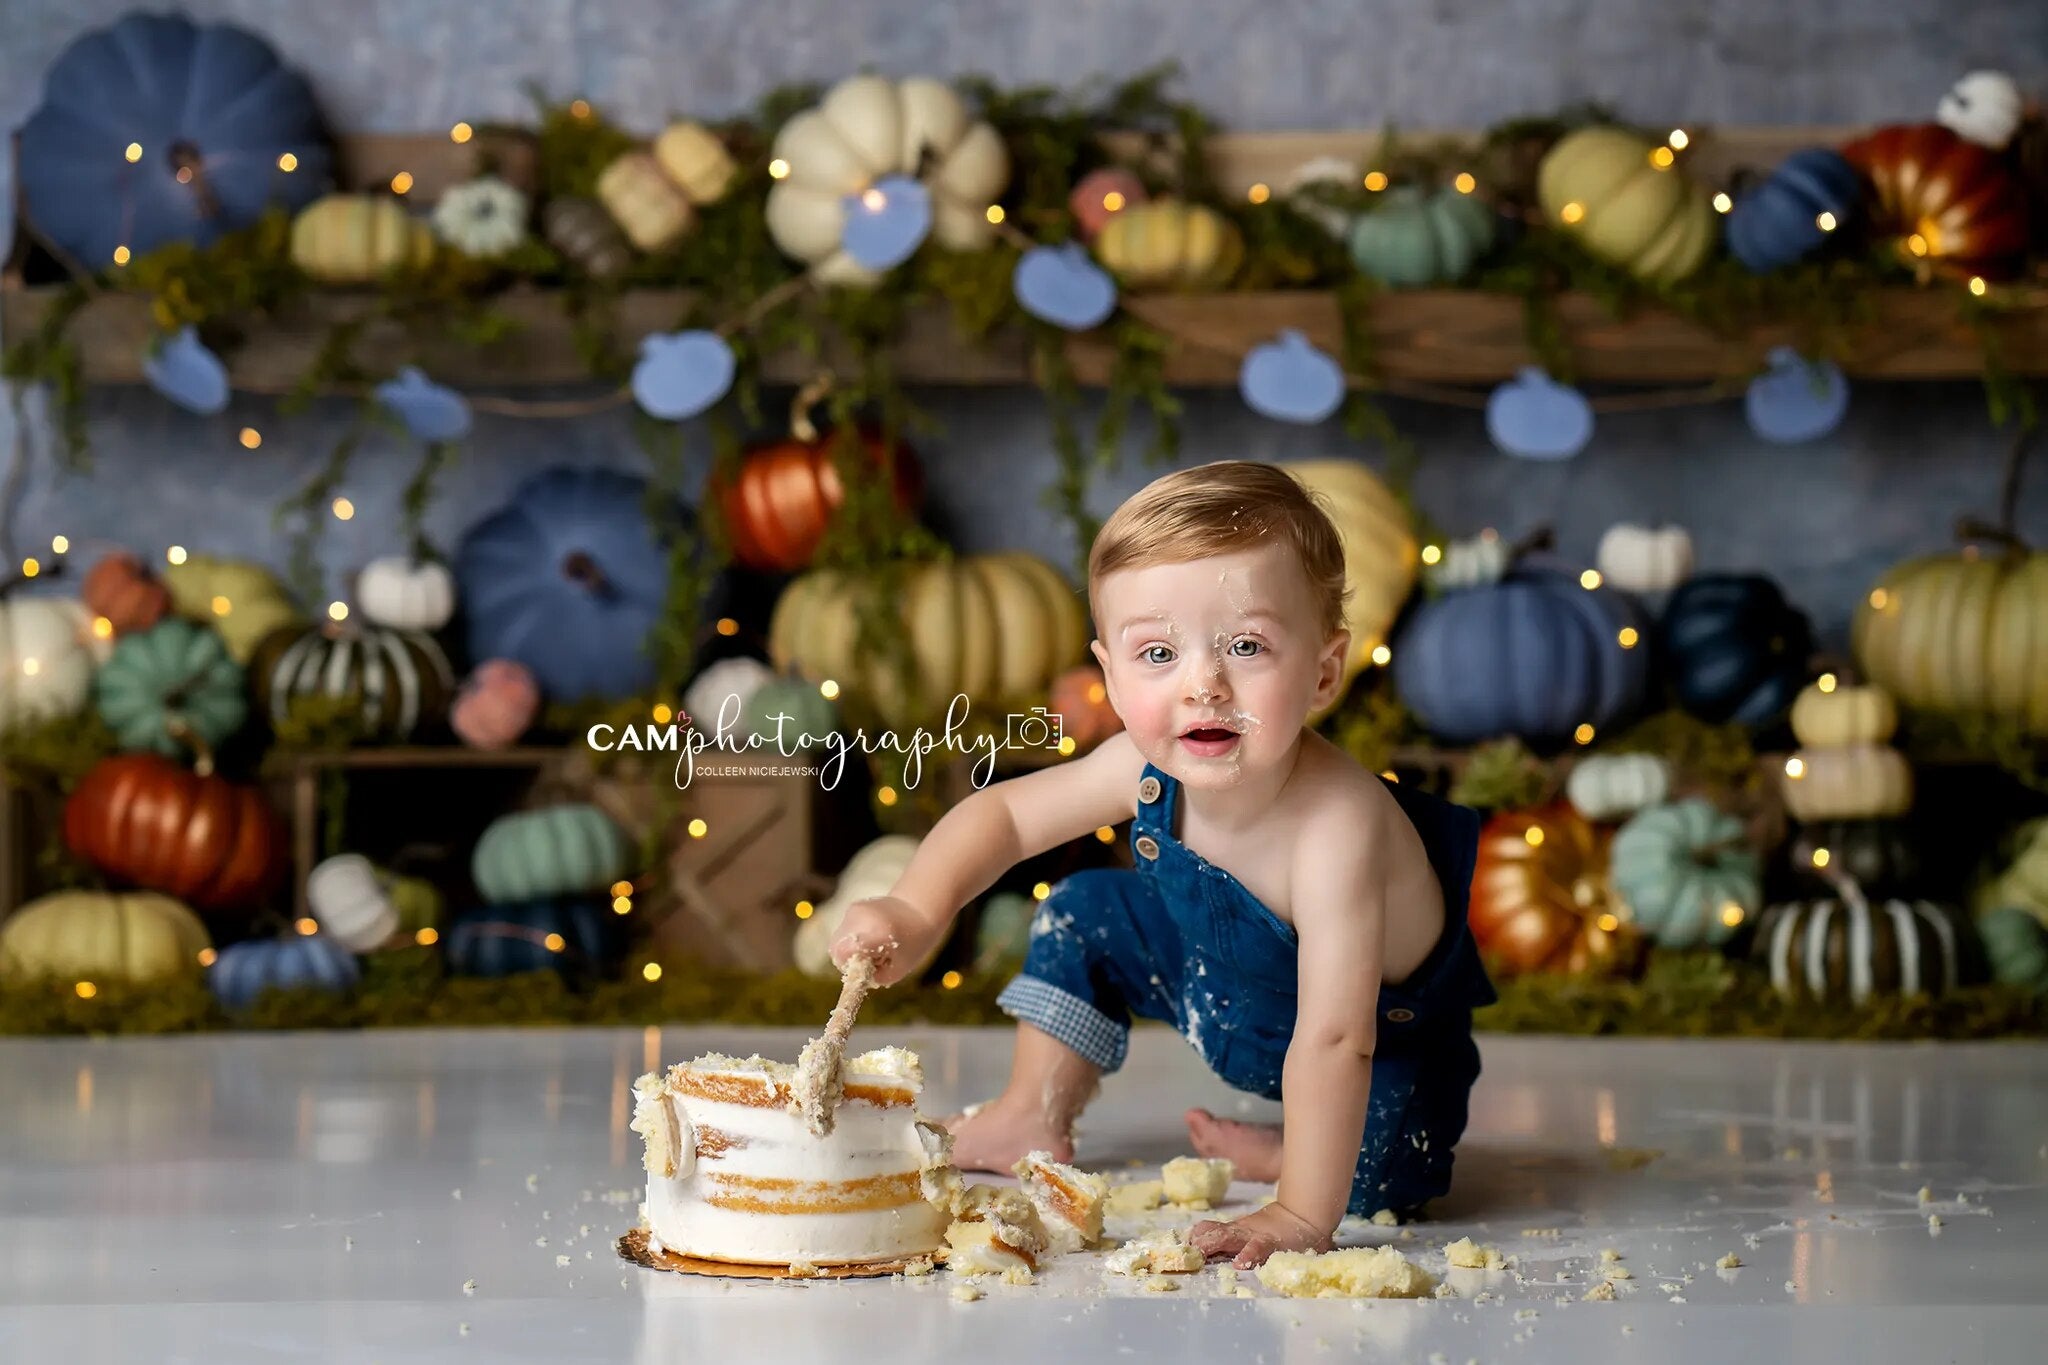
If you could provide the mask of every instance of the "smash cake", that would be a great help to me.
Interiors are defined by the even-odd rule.
[[[763,1058],[708,1055],[637,1080],[632,1129],[645,1139],[646,1198],[643,1207],[649,1251],[717,1265],[788,1268],[798,1274],[848,1267],[882,1269],[939,1252],[963,1191],[946,1132],[916,1116],[923,1072],[914,1053],[889,1047],[847,1059],[842,1066],[843,1093],[830,1132],[811,1133],[795,1104],[796,1066]]]

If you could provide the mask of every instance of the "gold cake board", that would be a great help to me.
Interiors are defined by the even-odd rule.
[[[665,1249],[658,1255],[652,1250],[648,1228],[635,1228],[618,1239],[617,1249],[622,1258],[648,1269],[714,1277],[787,1280],[869,1278],[906,1273],[910,1262],[906,1258],[835,1266],[819,1266],[811,1274],[793,1274],[789,1266],[745,1264],[707,1260],[683,1255]]]

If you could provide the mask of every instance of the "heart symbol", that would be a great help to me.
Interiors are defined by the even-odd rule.
[[[431,381],[417,366],[407,366],[401,369],[397,377],[378,386],[375,395],[379,403],[403,424],[417,440],[432,443],[452,441],[466,436],[472,428],[472,418],[468,404],[458,392]]]
[[[1013,291],[1021,307],[1033,316],[1071,331],[1086,331],[1105,321],[1115,309],[1118,294],[1113,279],[1094,264],[1084,246],[1072,242],[1056,247],[1032,247],[1021,256],[1013,274]]]
[[[641,344],[639,360],[632,376],[632,392],[641,409],[662,420],[689,420],[710,408],[729,391],[735,376],[736,360],[728,344],[718,334],[705,330],[692,330],[677,333],[648,335]]]
[[[1284,329],[1275,341],[1254,348],[1247,356],[1240,371],[1240,392],[1249,407],[1270,419],[1309,425],[1319,423],[1333,414],[1343,402],[1345,387],[1343,372],[1336,362],[1295,329]]]
[[[1498,386],[1489,397],[1486,409],[1486,426],[1492,442],[1505,454],[1533,460],[1562,460],[1578,455],[1591,439],[1595,420],[1588,401],[1573,387],[1555,382],[1541,368],[1524,366],[1514,379]]]
[[[1766,371],[1750,381],[1745,398],[1745,410],[1751,429],[1766,440],[1783,444],[1795,444],[1819,438],[1834,430],[1845,416],[1848,403],[1848,384],[1838,368],[1826,360],[1807,361],[1791,347],[1777,346],[1768,354]]]
[[[923,242],[931,229],[932,213],[929,192],[921,182],[898,174],[877,179],[867,190],[844,196],[845,220],[841,245],[859,266],[878,271],[891,269],[909,258]]]
[[[145,355],[141,368],[149,384],[169,400],[190,411],[204,415],[217,414],[226,408],[230,392],[227,371],[220,358],[200,341],[193,326],[188,325]]]

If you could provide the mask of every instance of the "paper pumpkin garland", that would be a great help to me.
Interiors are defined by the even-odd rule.
[[[457,391],[432,382],[417,366],[403,366],[396,377],[377,386],[375,395],[379,403],[403,424],[416,439],[431,443],[460,440],[470,433],[472,422],[471,410],[466,400]]]
[[[214,415],[226,409],[231,391],[225,364],[199,338],[195,328],[188,325],[152,346],[141,365],[144,376],[151,387],[175,404],[199,415]]]
[[[1836,429],[1847,412],[1849,393],[1847,381],[1834,363],[1824,360],[1807,361],[1791,347],[1778,346],[1769,353],[1766,370],[1751,381],[1745,393],[1745,412],[1751,429],[1766,440],[1782,444],[1796,444],[1820,438]]]
[[[665,420],[685,420],[699,415],[717,403],[731,388],[738,364],[730,347],[718,334],[707,330],[692,330],[668,334],[650,334],[641,342],[640,359],[633,372],[631,383],[634,399],[647,414]]]
[[[1256,347],[1247,356],[1240,370],[1240,393],[1249,406],[1265,418],[1312,426],[1332,416],[1343,403],[1346,388],[1342,370],[1332,358],[1311,344],[1301,332],[1288,328],[1273,342]]]
[[[1523,367],[1515,379],[1499,385],[1490,396],[1485,409],[1486,428],[1493,443],[1503,453],[1532,460],[1551,461],[1569,459],[1580,453],[1591,440],[1594,422],[1591,406],[1575,388],[1556,382],[1538,367]]]
[[[1031,315],[1071,331],[1085,331],[1101,324],[1114,312],[1118,298],[1114,280],[1096,265],[1078,242],[1056,247],[1033,247],[1021,254],[1013,275],[1013,292],[1020,305]]]

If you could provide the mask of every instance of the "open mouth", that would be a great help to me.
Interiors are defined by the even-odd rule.
[[[1226,726],[1217,724],[1194,725],[1181,733],[1180,742],[1185,751],[1199,757],[1218,757],[1231,752],[1241,737],[1238,732]]]
[[[1212,742],[1219,743],[1238,738],[1237,732],[1221,726],[1198,726],[1183,732],[1183,738],[1205,743]]]

